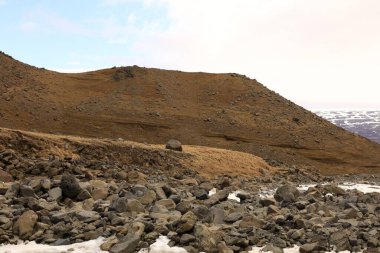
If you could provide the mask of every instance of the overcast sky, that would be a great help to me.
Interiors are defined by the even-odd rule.
[[[125,65],[133,65],[190,71],[215,72],[237,72],[256,79],[271,89],[309,109],[380,109],[380,0],[374,0],[102,0],[59,1],[43,0],[0,0],[0,49],[17,59],[36,66],[66,72],[74,72]]]

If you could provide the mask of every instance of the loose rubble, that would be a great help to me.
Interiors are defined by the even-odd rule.
[[[85,158],[28,156],[14,148],[0,149],[0,174],[3,178],[0,184],[0,244],[15,244],[21,240],[57,246],[83,242],[105,237],[100,249],[114,253],[136,252],[146,249],[162,236],[168,238],[168,246],[180,247],[189,252],[249,252],[254,245],[277,253],[296,244],[302,253],[336,250],[357,252],[365,249],[374,253],[380,246],[380,192],[363,192],[353,189],[343,189],[337,185],[349,181],[380,184],[380,177],[351,175],[333,178],[321,176],[317,173],[284,168],[277,174],[248,178],[224,176],[212,179],[203,178],[189,168],[182,173],[173,175],[169,170],[163,170],[153,165],[124,168],[107,156],[96,155],[96,162],[89,153]],[[264,189],[275,190],[273,197],[261,195]],[[297,188],[300,184],[310,183],[311,187]]]

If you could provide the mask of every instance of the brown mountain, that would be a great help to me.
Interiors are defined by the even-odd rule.
[[[319,169],[323,174],[336,174],[353,172],[376,173],[380,172],[380,145],[337,127],[275,93],[256,81],[237,74],[184,73],[185,72],[143,68],[135,66],[131,67],[113,68],[77,74],[64,74],[37,68],[21,63],[4,54],[0,54],[0,127],[16,129],[91,137],[121,138],[134,141],[153,143],[164,143],[171,138],[179,139],[184,144],[216,147],[250,153],[260,156],[273,165],[295,166],[301,168]]]

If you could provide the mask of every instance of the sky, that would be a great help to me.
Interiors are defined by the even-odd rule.
[[[59,1],[43,0],[0,0],[0,50],[28,64],[62,72],[79,72],[104,68],[134,65],[167,69],[221,73],[239,73],[255,79],[281,95],[310,110],[329,109],[380,109],[380,0],[152,0],[64,0]]]

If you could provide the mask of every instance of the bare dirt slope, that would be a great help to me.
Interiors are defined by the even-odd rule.
[[[63,74],[33,67],[17,61],[0,53],[0,126],[15,129],[93,137],[121,138],[134,141],[152,143],[164,143],[171,138],[179,139],[183,144],[206,146],[240,151],[257,155],[263,158],[273,165],[283,165],[319,169],[325,174],[338,174],[352,172],[380,173],[380,145],[341,129],[285,99],[256,81],[237,74],[223,74],[189,73],[137,67],[114,68],[78,74]]]
[[[251,154],[214,148],[194,146],[183,146],[183,152],[179,152],[165,149],[163,145],[159,145],[143,144],[135,142],[118,140],[88,138],[58,135],[37,133],[0,128],[0,152],[10,149],[25,158],[34,158],[38,157],[41,160],[50,160],[54,159],[63,160],[84,160],[88,162],[93,161],[97,163],[107,161],[115,165],[105,171],[111,172],[126,165],[129,167],[124,171],[129,171],[134,168],[143,169],[159,169],[174,177],[178,177],[177,173],[183,175],[187,169],[195,170],[198,175],[207,178],[212,179],[219,176],[227,175],[231,176],[250,177],[259,176],[263,174],[269,175],[281,171],[267,164],[264,160]],[[18,178],[18,172],[27,170],[27,167],[16,172],[12,172],[13,166],[9,171],[16,178]],[[97,164],[96,169],[105,170],[101,164]],[[34,174],[30,170],[28,174]],[[0,169],[3,167],[0,163]]]

